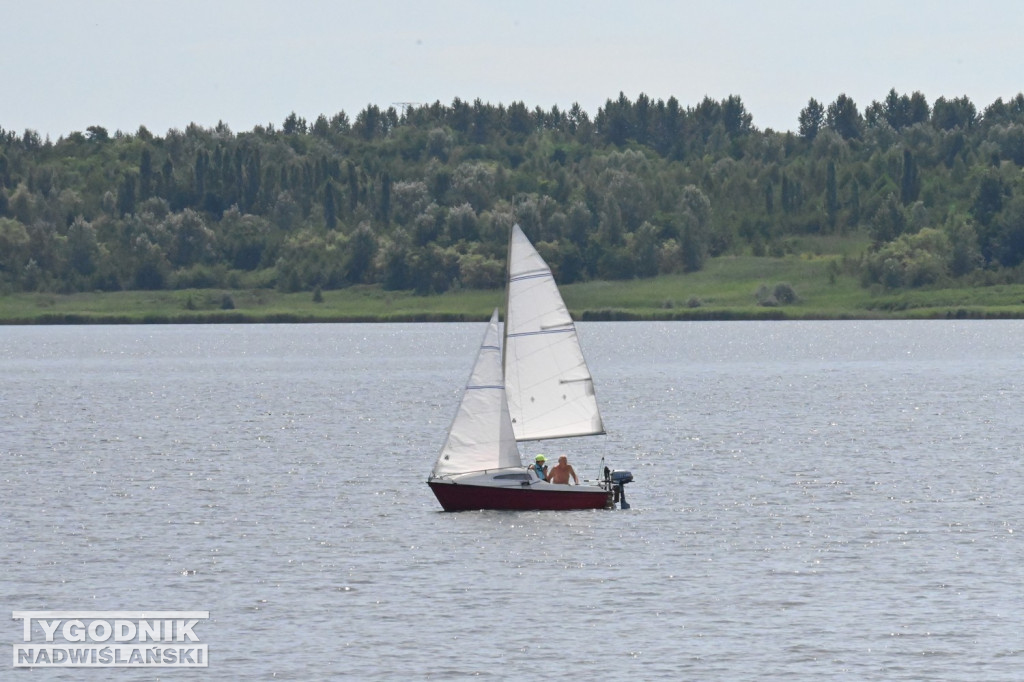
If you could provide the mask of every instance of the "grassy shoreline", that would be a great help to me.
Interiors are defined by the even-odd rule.
[[[561,287],[569,309],[577,320],[836,320],[859,319],[1024,319],[1024,285],[1012,284],[967,288],[938,288],[886,291],[863,289],[853,276],[838,274],[836,258],[803,255],[776,259],[740,257],[714,259],[699,273],[618,282],[594,281]],[[310,292],[287,294],[272,290],[195,290],[60,294],[41,293],[0,295],[0,325],[60,324],[208,324],[235,323],[449,322],[486,320],[494,308],[503,305],[501,290],[460,290],[432,296],[419,296],[407,291],[385,291],[374,285],[324,291],[319,303]],[[793,304],[767,306],[758,304],[756,291],[770,289],[785,282],[799,297]]]

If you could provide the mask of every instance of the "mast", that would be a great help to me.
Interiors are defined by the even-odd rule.
[[[506,258],[506,269],[504,305],[504,322],[502,326],[502,343],[501,347],[502,359],[502,368],[503,376],[507,376],[508,359],[508,335],[509,327],[511,280],[512,257],[513,251],[513,240],[516,228],[518,230],[518,224],[515,224],[509,234],[508,246]]]

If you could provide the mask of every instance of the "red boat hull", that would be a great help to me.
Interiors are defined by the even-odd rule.
[[[533,510],[569,510],[602,509],[611,506],[611,493],[603,490],[575,490],[570,486],[566,486],[564,490],[535,490],[537,489],[470,485],[428,481],[429,485],[445,511],[496,510],[526,511]]]

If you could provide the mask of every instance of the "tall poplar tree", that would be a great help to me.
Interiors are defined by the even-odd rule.
[[[836,166],[834,160],[830,160],[827,167],[826,190],[826,216],[828,225],[831,231],[836,228],[839,206],[836,173]]]

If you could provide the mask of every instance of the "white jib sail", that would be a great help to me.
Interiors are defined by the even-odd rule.
[[[500,468],[521,467],[522,463],[512,428],[503,382],[498,327],[498,311],[495,310],[489,323],[459,407],[450,427],[447,439],[432,472],[433,477]]]
[[[605,432],[594,392],[593,381],[582,352],[574,324],[548,266],[519,227],[514,225],[510,239],[505,334],[505,355],[504,362],[506,394],[516,436],[519,441],[601,434]]]

